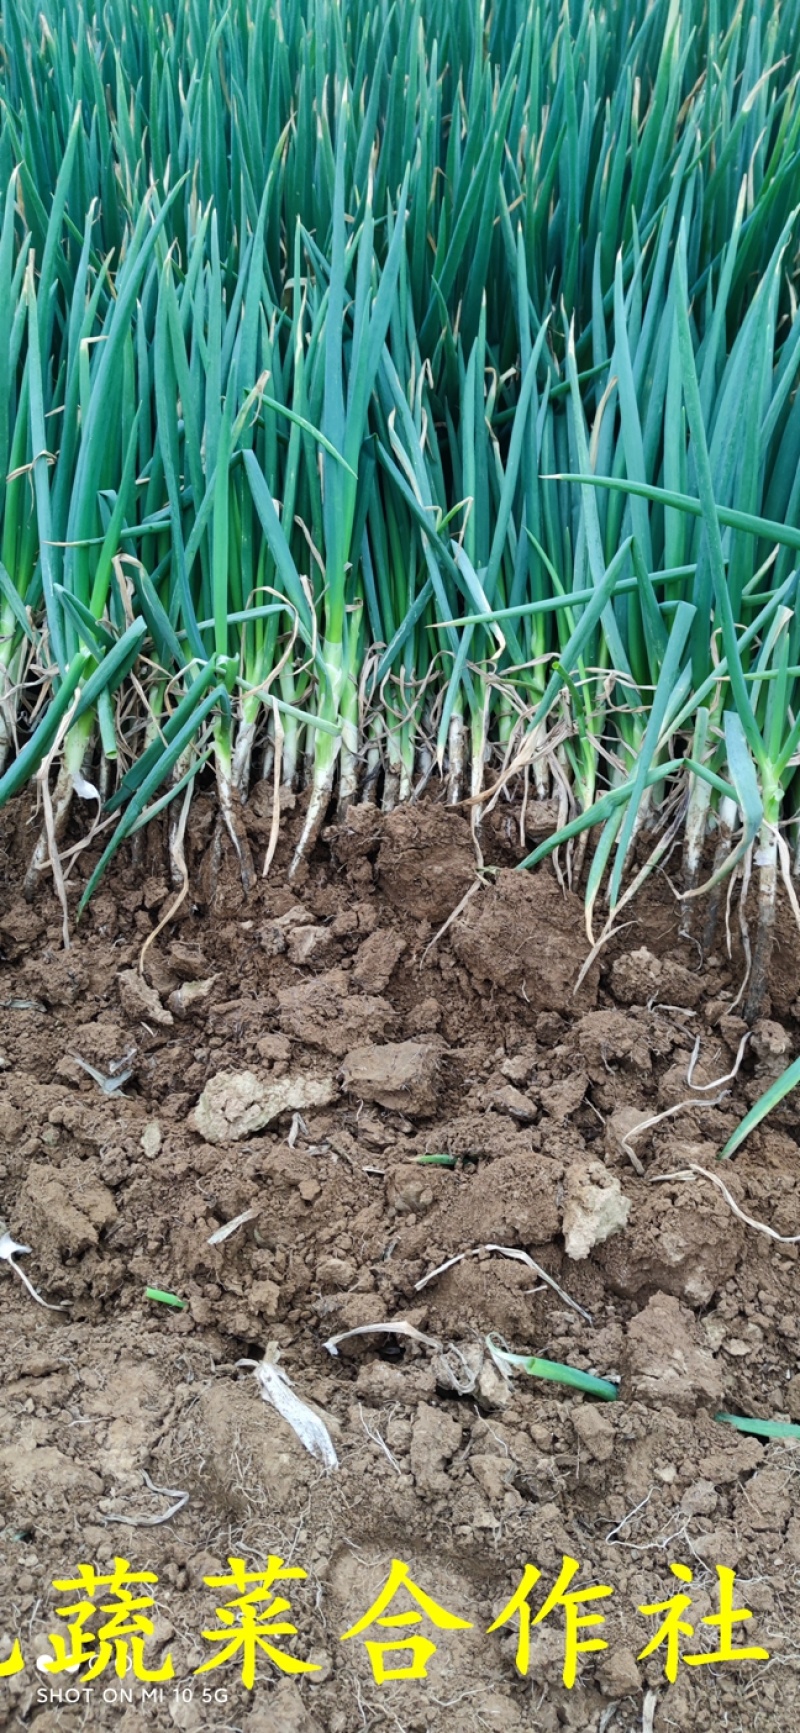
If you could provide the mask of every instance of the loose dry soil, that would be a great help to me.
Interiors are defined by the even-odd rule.
[[[515,873],[514,826],[496,829],[486,856],[496,865],[442,937],[435,934],[476,880],[468,822],[436,805],[382,816],[364,807],[327,833],[300,879],[287,885],[292,813],[269,876],[246,901],[205,796],[191,814],[188,898],[141,956],[175,896],[159,831],[107,878],[65,952],[59,907],[47,883],[32,905],[21,894],[33,823],[7,819],[1,849],[0,1215],[14,1238],[32,1249],[23,1266],[55,1312],[39,1308],[6,1264],[0,1264],[4,1381],[0,1423],[0,1661],[20,1637],[28,1667],[0,1685],[0,1728],[218,1729],[257,1733],[359,1733],[363,1730],[517,1733],[517,1729],[794,1730],[800,1723],[800,1518],[793,1513],[799,1446],[744,1437],[713,1419],[719,1409],[765,1418],[799,1418],[797,1248],[743,1227],[707,1179],[652,1181],[694,1163],[707,1168],[744,1111],[798,1048],[800,950],[789,926],[781,927],[767,1004],[734,1082],[711,1087],[733,1069],[745,1027],[732,1007],[742,978],[740,942],[701,965],[668,880],[651,881],[627,925],[573,993],[587,950],[581,903],[550,870]],[[63,1598],[51,1582],[121,1555],[158,1576],[149,1666],[170,1653],[186,1693],[130,1708],[101,1700],[117,1683],[111,1668],[76,1707],[62,1700],[75,1676],[36,1673]],[[273,1553],[308,1572],[287,1586],[298,1634],[283,1646],[320,1670],[291,1679],[261,1656],[255,1690],[243,1690],[234,1664],[194,1679],[225,1592],[203,1586],[236,1555],[258,1570]],[[395,1557],[408,1563],[413,1582],[472,1629],[428,1632],[439,1643],[425,1682],[375,1683],[363,1638],[339,1639],[375,1600]],[[532,1630],[529,1676],[515,1671],[518,1620],[487,1635],[530,1562],[542,1572],[532,1607],[539,1609],[567,1555],[580,1562],[577,1586],[610,1585],[603,1651],[582,1657],[574,1690],[563,1687],[564,1610]],[[662,1653],[636,1661],[657,1623],[636,1610],[678,1591],[671,1562],[693,1571],[690,1649],[713,1649],[718,1565],[737,1568],[737,1601],[754,1615],[735,1635],[769,1650],[770,1660],[681,1668],[668,1687]],[[743,1210],[788,1236],[800,1230],[799,1100],[791,1100],[723,1172]],[[324,1345],[335,1332],[401,1319],[444,1344],[462,1387],[478,1374],[485,1336],[621,1382],[617,1403],[602,1403],[518,1373],[508,1390],[489,1367],[459,1396],[433,1347],[379,1333],[355,1336],[334,1359]],[[261,1397],[251,1362],[274,1344],[297,1393],[325,1414],[340,1464],[327,1474]],[[455,1254],[486,1245],[526,1252],[576,1304],[573,1308],[526,1263],[486,1250],[419,1284]],[[121,1515],[159,1516],[172,1501],[147,1489],[144,1470],[156,1486],[189,1493],[183,1510],[162,1527],[113,1523]],[[271,816],[256,796],[246,812],[254,849],[264,851]],[[78,1060],[106,1076],[127,1054],[125,1086],[107,1095]],[[183,1297],[183,1313],[144,1298],[148,1285]],[[222,1244],[208,1237],[244,1211],[256,1212]],[[630,1126],[682,1105],[654,1126],[623,1147]],[[417,1165],[426,1152],[456,1156],[455,1169]],[[76,898],[91,854],[78,857],[69,897]],[[203,1706],[204,1682],[228,1699]]]

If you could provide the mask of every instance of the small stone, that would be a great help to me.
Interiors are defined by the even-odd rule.
[[[632,1132],[651,1116],[651,1110],[626,1104],[612,1113],[606,1123],[604,1138],[606,1155],[611,1160],[618,1161],[622,1160],[627,1167],[631,1166],[630,1156],[624,1146],[625,1141]],[[641,1146],[637,1143],[635,1147],[638,1155]]]
[[[534,1122],[538,1116],[537,1103],[525,1095],[510,1082],[499,1086],[492,1091],[488,1097],[487,1106],[497,1112],[507,1113],[512,1118],[523,1124]]]
[[[322,1649],[311,1648],[307,1658],[310,1665],[314,1666],[317,1670],[307,1675],[308,1683],[312,1685],[322,1685],[332,1676],[332,1664],[330,1656]]]
[[[489,1501],[495,1504],[501,1503],[510,1488],[514,1467],[512,1460],[506,1455],[476,1453],[470,1456],[469,1465],[472,1474]]]
[[[752,1036],[752,1049],[758,1058],[765,1059],[783,1057],[788,1051],[791,1044],[789,1035],[781,1024],[767,1019],[762,1019],[754,1025]]]
[[[449,1484],[445,1472],[446,1466],[462,1447],[462,1422],[460,1416],[446,1412],[427,1403],[419,1403],[413,1424],[409,1454],[409,1465],[415,1480],[418,1494],[422,1497],[438,1497],[449,1492]]]
[[[511,1389],[509,1383],[495,1363],[490,1355],[485,1355],[479,1374],[476,1388],[474,1393],[477,1406],[486,1413],[507,1408],[511,1399]]]
[[[593,1248],[626,1226],[631,1208],[630,1200],[623,1195],[618,1178],[598,1162],[571,1164],[565,1178],[565,1202],[562,1223],[567,1256],[575,1260],[585,1260]]]
[[[601,1690],[604,1696],[616,1699],[640,1693],[641,1682],[633,1650],[615,1647],[603,1655],[597,1670]]]
[[[180,1729],[180,1733],[194,1733],[203,1726],[203,1716],[199,1704],[192,1700],[172,1698],[169,1702],[169,1711],[173,1724]]]
[[[405,941],[392,931],[380,929],[370,935],[360,948],[353,971],[353,979],[368,991],[380,993],[384,990],[400,958],[407,948]]]
[[[169,894],[167,885],[160,879],[154,876],[149,876],[145,880],[142,890],[142,899],[144,907],[149,910],[158,909],[164,902]]]
[[[782,1534],[792,1503],[786,1496],[786,1472],[780,1468],[760,1468],[739,1493],[738,1502],[738,1527]]]
[[[541,1090],[540,1095],[542,1105],[546,1113],[552,1118],[560,1122],[576,1111],[583,1101],[588,1085],[588,1075],[585,1071],[575,1070],[571,1075]]]
[[[748,1026],[744,1020],[732,1013],[726,1013],[719,1018],[717,1026],[721,1034],[732,1049],[736,1049],[748,1030]]]
[[[260,1057],[266,1062],[271,1064],[288,1062],[291,1057],[291,1044],[287,1037],[277,1033],[272,1033],[259,1038],[256,1044],[256,1049]]]
[[[220,1144],[237,1141],[263,1129],[285,1112],[329,1105],[337,1093],[332,1077],[315,1078],[307,1075],[283,1076],[266,1081],[248,1071],[238,1072],[220,1072],[210,1079],[188,1121],[190,1127],[209,1143]]]
[[[681,1501],[681,1509],[689,1515],[710,1515],[717,1509],[718,1501],[716,1490],[710,1481],[701,1479],[688,1489]]]
[[[572,1422],[580,1440],[595,1460],[602,1462],[608,1461],[614,1452],[615,1444],[615,1435],[613,1426],[607,1415],[594,1405],[586,1403],[574,1408],[572,1415]]]
[[[418,1034],[431,1033],[439,1027],[442,1019],[442,1009],[437,1000],[431,996],[420,1002],[409,1014],[406,1020],[406,1026],[409,1034]]]
[[[173,970],[181,979],[190,981],[201,980],[209,975],[209,963],[199,948],[177,940],[170,945],[168,953],[169,962]]]
[[[157,992],[145,982],[135,969],[120,971],[117,981],[120,1003],[124,1012],[133,1020],[151,1022],[161,1027],[172,1027],[174,1022],[172,1013],[163,1007]]]
[[[722,1565],[733,1570],[741,1563],[740,1544],[734,1534],[727,1528],[720,1530],[713,1530],[692,1539],[692,1551],[711,1567]]]
[[[292,1679],[283,1679],[269,1692],[267,1704],[257,1702],[241,1723],[243,1733],[275,1733],[279,1728],[281,1733],[322,1733],[320,1723],[308,1710],[297,1684]],[[318,1675],[308,1674],[307,1678],[312,1679]]]
[[[795,1375],[788,1384],[787,1393],[787,1410],[793,1422],[800,1422],[800,1376]]]
[[[159,1120],[151,1120],[145,1126],[140,1141],[140,1146],[143,1152],[148,1158],[153,1159],[159,1154],[162,1146],[162,1134]]]
[[[432,1362],[438,1390],[451,1396],[458,1385],[458,1393],[468,1395],[483,1413],[502,1410],[508,1406],[512,1394],[509,1381],[480,1342],[468,1342],[459,1345],[458,1355],[437,1353]],[[468,1388],[470,1377],[474,1382]]]
[[[155,945],[147,951],[142,971],[148,984],[155,989],[160,998],[164,999],[180,985],[180,978],[161,954]]]
[[[149,1657],[154,1657],[175,1635],[175,1626],[160,1612],[153,1622],[153,1632],[145,1641],[145,1649]]]
[[[791,1559],[796,1563],[800,1563],[800,1519],[792,1518],[788,1524],[786,1536],[786,1545]]]
[[[530,1042],[520,1051],[505,1059],[501,1065],[501,1074],[512,1084],[520,1087],[528,1083],[536,1067],[538,1051],[536,1042]]]
[[[270,1280],[263,1280],[253,1284],[248,1295],[249,1302],[252,1308],[267,1319],[274,1319],[277,1315],[280,1298],[280,1289],[277,1283]]]
[[[379,1408],[405,1403],[408,1395],[408,1369],[405,1364],[395,1365],[369,1356],[365,1359],[358,1372],[354,1388],[357,1399]],[[396,1422],[393,1423],[392,1447],[397,1445]],[[411,1434],[410,1423],[402,1422],[407,1431],[406,1448]]]
[[[281,916],[266,923],[259,933],[260,944],[270,956],[286,953],[290,929],[296,925],[309,926],[307,912],[299,905],[294,905]]]
[[[434,1202],[434,1193],[424,1171],[410,1164],[401,1163],[392,1169],[389,1175],[386,1191],[388,1207],[398,1214],[422,1214],[431,1208]]]
[[[296,966],[306,966],[310,964],[327,965],[336,949],[335,941],[328,928],[321,926],[297,926],[291,927],[286,938],[286,948],[289,962]]]
[[[298,979],[291,987],[279,989],[277,995],[281,1023],[284,1032],[300,1044],[304,1050],[310,1047],[319,1048],[341,1060],[356,1044],[382,1036],[386,1026],[396,1022],[396,1014],[389,1001],[371,994],[351,991],[351,977],[340,967],[304,980]]]
[[[316,1179],[310,1177],[301,1181],[298,1189],[301,1197],[305,1202],[313,1203],[317,1197],[321,1195],[322,1188]]]
[[[184,981],[180,987],[170,995],[168,1002],[169,1008],[179,1020],[184,1020],[197,1011],[204,1011],[218,977],[214,975],[203,980]]]
[[[316,1269],[317,1280],[322,1287],[337,1289],[344,1292],[355,1281],[357,1274],[356,1266],[348,1260],[332,1256],[321,1258]]]

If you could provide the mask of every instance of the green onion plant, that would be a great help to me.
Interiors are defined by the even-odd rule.
[[[800,12],[775,0],[589,3],[392,0],[189,0],[175,9],[128,0],[7,0],[0,39],[0,804],[38,778],[48,821],[30,859],[29,894],[57,851],[76,801],[100,801],[108,828],[81,907],[124,840],[165,809],[177,883],[192,791],[214,778],[220,821],[248,886],[254,879],[246,806],[260,780],[305,801],[293,874],[313,850],[326,816],[367,800],[388,808],[433,788],[470,811],[478,859],[487,810],[553,800],[557,828],[522,864],[554,855],[557,871],[583,890],[589,936],[599,944],[646,876],[682,848],[678,887],[693,934],[710,944],[720,896],[757,881],[757,915],[742,1009],[752,1020],[763,1002],[780,883],[800,919],[794,884],[800,867],[800,389],[799,302]]]

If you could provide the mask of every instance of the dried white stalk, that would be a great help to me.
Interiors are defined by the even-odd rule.
[[[713,1173],[692,1162],[687,1168],[670,1174],[652,1176],[650,1183],[664,1183],[674,1181],[691,1179],[694,1173],[704,1177],[718,1189],[734,1214],[746,1225],[766,1235],[779,1244],[800,1244],[800,1234],[792,1236],[784,1236],[768,1225],[748,1216],[739,1206],[721,1179]]]
[[[338,1334],[325,1342],[324,1347],[334,1357],[338,1357],[338,1344],[349,1338],[370,1333],[390,1333],[405,1336],[440,1351],[443,1345],[439,1340],[427,1336],[405,1321],[393,1322],[380,1322],[357,1327]]]
[[[212,1246],[221,1243],[231,1236],[238,1228],[257,1216],[260,1210],[254,1207],[247,1210],[219,1228],[209,1237],[207,1243]]]
[[[39,1294],[22,1268],[15,1261],[17,1254],[29,1254],[32,1249],[14,1241],[8,1232],[4,1232],[0,1237],[0,1259],[7,1261],[29,1292],[35,1301],[45,1309],[54,1310],[61,1310],[66,1308],[68,1301],[55,1304],[46,1302]]]
[[[236,1365],[254,1369],[263,1399],[272,1405],[288,1423],[307,1450],[329,1470],[338,1468],[338,1459],[330,1435],[322,1419],[295,1393],[287,1376],[277,1364],[277,1349],[270,1343],[263,1361],[241,1360]]]
[[[108,1523],[115,1523],[141,1527],[160,1526],[169,1521],[183,1509],[189,1500],[189,1492],[176,1489],[159,1488],[152,1481],[146,1471],[142,1470],[143,1478],[148,1488],[155,1494],[168,1497],[176,1501],[161,1515],[129,1516],[113,1513],[103,1513],[103,1520]]]
[[[590,1314],[568,1295],[559,1285],[551,1275],[540,1266],[523,1250],[491,1244],[485,1244],[457,1254],[427,1274],[415,1284],[415,1291],[419,1291],[429,1282],[466,1258],[479,1255],[484,1252],[492,1252],[523,1263],[528,1267],[553,1289],[564,1302],[582,1316],[591,1324],[592,1320]]]

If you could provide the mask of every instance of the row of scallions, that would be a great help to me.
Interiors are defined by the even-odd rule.
[[[246,805],[264,779],[275,816],[291,789],[305,801],[295,872],[331,813],[368,800],[387,809],[432,787],[470,812],[478,857],[488,812],[504,807],[524,834],[531,801],[550,803],[557,829],[523,864],[554,856],[557,873],[583,891],[590,942],[602,944],[642,881],[659,866],[674,875],[695,937],[706,946],[735,895],[750,968],[741,999],[751,1020],[762,1005],[780,882],[800,917],[794,886],[800,867],[800,313],[799,309],[800,9],[769,0],[585,4],[361,0],[191,0],[172,10],[128,0],[7,0],[0,53],[0,803],[35,781],[44,813],[26,884],[50,870],[64,893],[58,853],[74,801],[86,802],[104,849],[81,897],[84,905],[120,844],[166,808],[175,882],[185,880],[184,837],[197,777],[216,787],[220,829],[253,882]],[[755,881],[758,913],[752,938],[744,906]]]

